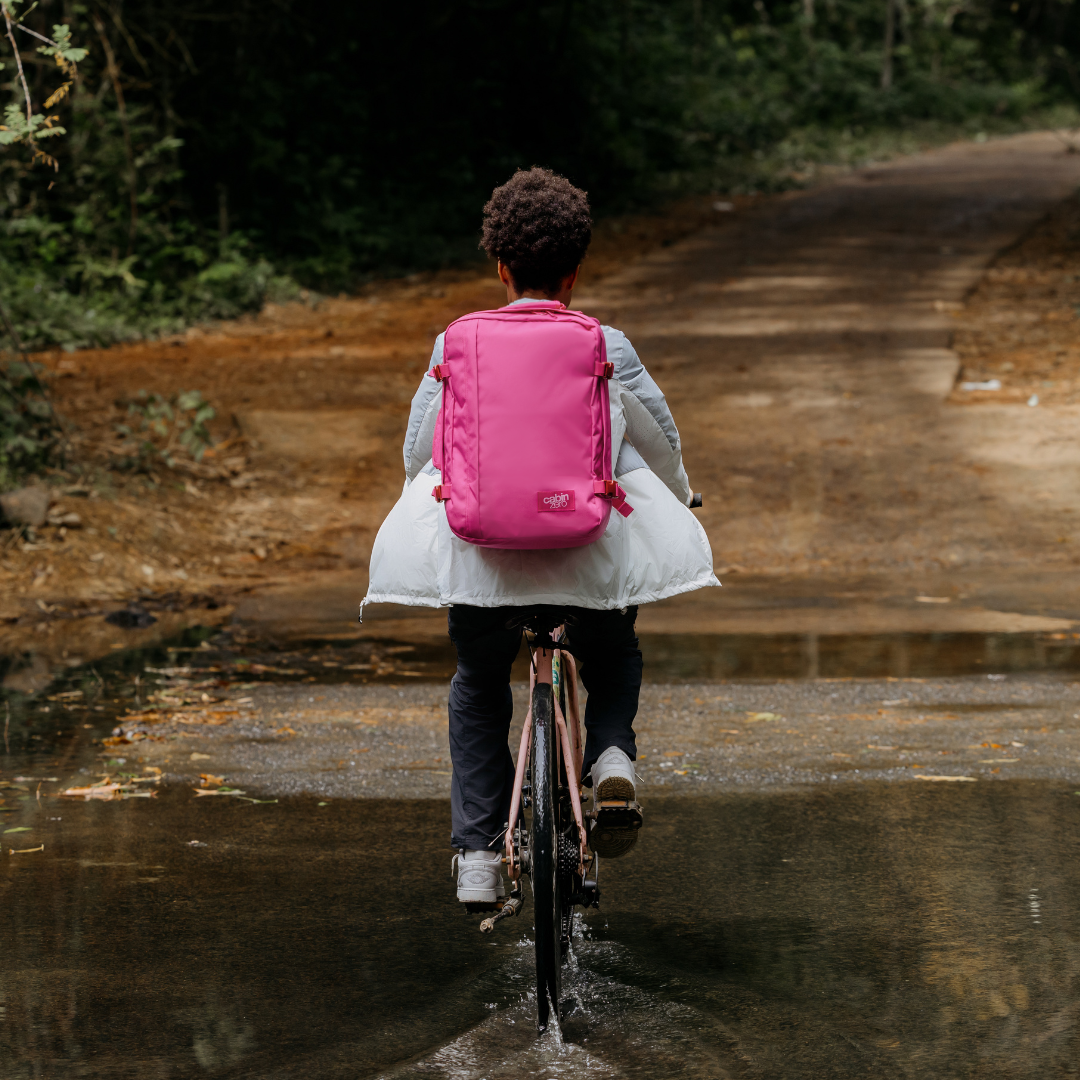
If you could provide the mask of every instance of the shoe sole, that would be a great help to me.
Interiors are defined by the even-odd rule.
[[[490,903],[494,904],[498,899],[504,899],[505,893],[499,893],[495,890],[471,889],[459,889],[457,892],[457,898],[460,902],[473,903]]]
[[[505,884],[501,884],[499,887],[486,889],[457,887],[457,898],[460,902],[471,903],[493,903],[506,898]]]
[[[619,800],[634,801],[636,796],[635,787],[632,781],[618,775],[606,777],[598,786],[595,795],[595,800]]]

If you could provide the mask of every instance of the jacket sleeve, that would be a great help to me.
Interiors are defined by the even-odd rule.
[[[441,384],[428,374],[425,374],[417,391],[412,400],[410,414],[403,449],[403,456],[407,481],[411,483],[432,459],[431,449],[438,412],[441,406],[442,392]],[[429,369],[442,361],[444,335],[439,335],[435,343]]]
[[[604,330],[608,358],[614,365],[614,377],[621,385],[621,393],[626,423],[626,438],[648,466],[685,505],[689,505],[692,495],[682,459],[680,437],[664,395],[644,367],[634,348],[622,332],[606,326]]]

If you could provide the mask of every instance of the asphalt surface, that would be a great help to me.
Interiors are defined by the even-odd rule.
[[[992,783],[1008,779],[1041,779],[1080,784],[1080,682],[1057,676],[990,675],[948,679],[833,680],[732,683],[645,684],[637,723],[639,796],[646,804],[652,795],[777,791],[875,780],[902,783]],[[171,722],[121,722],[117,730],[135,741],[106,750],[104,759],[161,768],[167,780],[200,785],[203,772],[225,779],[227,785],[262,796],[310,794],[326,798],[449,798],[451,768],[446,730],[446,684],[396,686],[312,685],[262,686],[227,696],[219,710],[235,704],[236,717],[211,725]],[[526,684],[515,684],[515,722],[511,742],[515,745],[525,707]]]

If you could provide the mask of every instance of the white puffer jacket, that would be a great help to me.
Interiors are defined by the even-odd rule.
[[[620,447],[614,471],[634,511],[626,518],[613,512],[602,538],[581,548],[544,550],[499,550],[476,546],[458,539],[449,529],[444,506],[431,496],[441,476],[431,463],[431,445],[442,396],[442,385],[426,374],[414,398],[404,446],[406,480],[402,496],[380,528],[371,555],[369,589],[363,604],[382,602],[437,607],[458,604],[486,607],[549,604],[611,609],[643,604],[707,586],[717,586],[708,536],[687,506],[692,498],[682,460],[679,433],[663,396],[624,334],[605,325],[607,356],[614,365],[614,377],[609,384],[613,447]],[[438,336],[432,355],[432,368],[442,360],[443,335]]]

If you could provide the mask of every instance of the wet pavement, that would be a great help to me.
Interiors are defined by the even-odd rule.
[[[837,789],[700,797],[653,795],[641,841],[632,856],[602,868],[603,907],[581,919],[564,991],[575,1002],[563,1039],[534,1037],[528,918],[484,939],[454,901],[447,848],[448,806],[441,800],[319,800],[297,796],[266,804],[194,797],[183,787],[165,787],[156,798],[126,802],[28,802],[13,820],[36,822],[19,844],[45,851],[4,856],[0,1060],[4,1077],[440,1077],[479,1080],[567,1077],[1063,1077],[1076,1075],[1080,920],[1080,801],[1071,785],[1045,780],[941,786],[877,782]]]
[[[658,635],[642,639],[648,673],[636,726],[643,789],[686,790],[700,794],[925,776],[961,776],[987,780],[1041,778],[1080,783],[1080,678],[1077,639],[1071,633],[982,635],[778,636]],[[158,768],[165,781],[200,785],[207,774],[248,798],[310,794],[328,798],[447,798],[452,777],[446,723],[446,684],[454,666],[446,645],[384,641],[258,641],[237,630],[222,633],[206,629],[146,651],[118,654],[105,664],[65,672],[51,690],[34,696],[10,695],[18,750],[54,744],[58,761],[82,739],[82,778]],[[515,669],[513,745],[526,709],[526,651],[522,649]]]
[[[1080,691],[1071,636],[954,642],[908,649],[908,669],[965,668],[964,675],[705,679],[699,661],[710,642],[670,643],[695,678],[646,684],[638,726],[646,827],[632,856],[603,865],[601,910],[581,917],[564,989],[573,1004],[562,1038],[534,1036],[529,917],[505,924],[488,940],[458,908],[449,871],[445,680],[438,654],[377,642],[254,642],[210,629],[68,672],[37,695],[8,693],[0,801],[3,926],[0,930],[0,1075],[14,1077],[451,1078],[465,1080],[638,1077],[1062,1077],[1076,1075],[1080,955]],[[785,643],[758,641],[756,671],[783,668]],[[111,799],[63,798],[61,790],[118,782]],[[846,656],[894,656],[867,641]],[[1010,658],[1034,671],[983,671]]]

